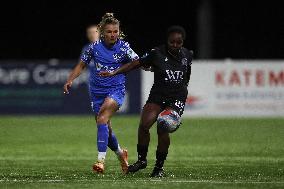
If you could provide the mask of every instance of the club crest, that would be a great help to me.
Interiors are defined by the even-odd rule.
[[[183,66],[184,65],[187,65],[187,60],[188,62],[187,58],[182,58],[181,62]]]

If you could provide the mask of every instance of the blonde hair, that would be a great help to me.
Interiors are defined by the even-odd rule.
[[[109,24],[120,25],[120,21],[114,17],[114,13],[105,13],[105,14],[102,18],[102,19],[98,25],[98,29],[100,33],[100,37],[104,37],[103,34],[104,29],[107,24]],[[120,30],[119,35],[119,39],[123,39],[125,38],[125,34]]]

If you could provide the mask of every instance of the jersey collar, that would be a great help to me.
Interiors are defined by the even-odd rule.
[[[114,45],[110,47],[106,45],[105,41],[103,40],[101,40],[104,47],[110,50],[115,50],[120,42],[119,38]]]

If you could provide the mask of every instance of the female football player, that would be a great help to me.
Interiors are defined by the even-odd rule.
[[[180,121],[180,117],[183,113],[184,107],[188,92],[187,88],[191,72],[191,64],[193,53],[182,46],[186,36],[185,29],[180,26],[172,26],[168,28],[167,35],[167,41],[166,45],[162,45],[150,51],[148,55],[144,56],[139,60],[124,65],[118,69],[111,72],[101,72],[100,75],[105,76],[112,76],[126,72],[138,67],[142,66],[152,70],[154,73],[154,82],[148,99],[143,109],[138,130],[138,142],[137,147],[138,157],[138,161],[128,167],[128,172],[134,172],[147,167],[147,155],[150,138],[150,134],[149,130],[157,120],[158,125],[157,129],[158,139],[158,144],[156,152],[156,161],[155,166],[151,174],[151,177],[161,177],[164,175],[163,166],[167,156],[170,143],[170,139],[169,132],[173,132],[178,128]],[[171,122],[167,122],[169,118]]]
[[[124,63],[130,62],[138,59],[139,58],[135,52],[131,49],[128,43],[122,40],[123,34],[120,30],[120,22],[114,17],[112,13],[106,13],[99,24],[100,40],[90,44],[89,46],[82,55],[80,61],[72,71],[64,87],[64,93],[68,94],[73,81],[77,78],[90,62],[93,59],[95,66],[89,66],[90,70],[89,87],[91,103],[92,108],[96,115],[97,131],[97,138],[98,158],[97,162],[93,165],[93,170],[98,173],[103,173],[105,169],[105,160],[107,148],[108,147],[117,154],[118,158],[120,161],[123,172],[126,173],[128,165],[127,158],[127,151],[120,148],[117,139],[110,126],[110,118],[121,106],[123,102],[125,94],[125,74],[118,74],[115,76],[110,78],[102,77],[97,74],[101,71],[112,71],[120,67]]]

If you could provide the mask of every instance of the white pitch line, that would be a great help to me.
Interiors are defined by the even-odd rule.
[[[221,184],[284,184],[284,181],[267,182],[261,181],[221,181],[201,180],[174,180],[154,179],[144,180],[146,179],[142,180],[130,180],[128,181],[135,182],[155,182],[174,183],[202,183]],[[48,183],[67,182],[72,182],[72,180],[58,180],[60,179],[52,180],[54,179],[46,180],[18,180],[14,179],[16,180],[0,180],[0,183]],[[128,180],[110,179],[100,179],[97,181],[108,182],[117,182],[121,181],[124,182]],[[76,182],[81,182],[92,181],[94,180],[73,180]]]
[[[202,180],[168,180],[170,181],[166,181],[167,182],[174,183],[207,183],[224,184],[244,184],[242,183],[249,184],[284,184],[284,180],[283,182],[281,181],[272,182],[256,181],[218,181]],[[165,181],[165,180],[148,180],[153,182],[156,181],[161,181],[165,182]]]

